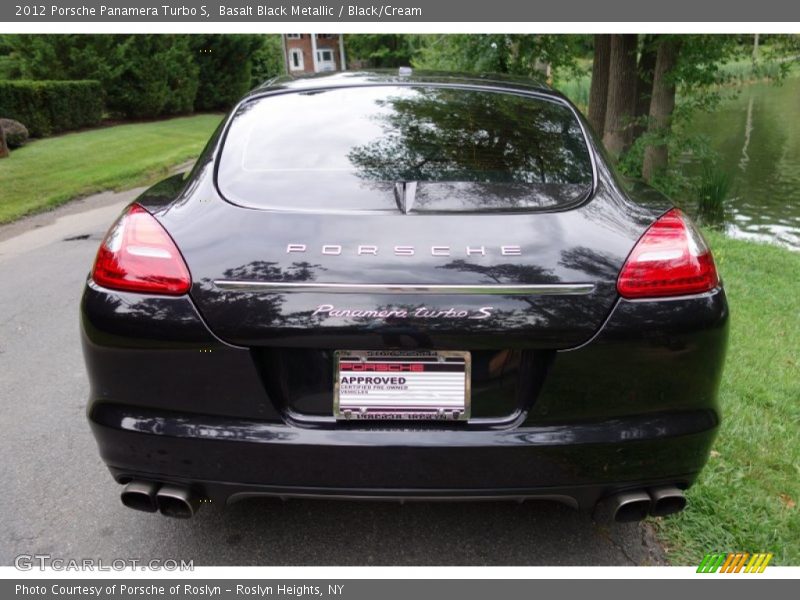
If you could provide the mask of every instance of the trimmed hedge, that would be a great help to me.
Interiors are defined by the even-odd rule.
[[[100,82],[91,80],[75,81],[40,81],[17,80],[13,81],[0,81],[0,117],[14,119],[24,124],[32,136],[39,137],[74,129],[97,125],[103,117],[104,103],[104,94]]]

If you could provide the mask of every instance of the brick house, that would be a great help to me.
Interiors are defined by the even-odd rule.
[[[342,34],[282,34],[286,70],[288,74],[293,75],[340,71],[346,70],[346,59],[343,38]]]

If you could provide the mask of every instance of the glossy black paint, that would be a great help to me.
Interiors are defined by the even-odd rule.
[[[245,209],[223,201],[214,185],[213,151],[203,156],[186,189],[172,203],[164,204],[164,187],[138,200],[157,215],[183,252],[193,276],[192,296],[212,330],[224,340],[239,345],[313,346],[345,343],[355,332],[364,350],[384,347],[383,333],[365,331],[364,324],[355,320],[311,316],[317,307],[341,298],[317,294],[272,294],[224,291],[214,286],[214,280],[238,280],[343,283],[535,284],[591,282],[596,290],[587,296],[509,297],[452,297],[406,296],[391,302],[391,307],[445,309],[455,305],[471,311],[491,304],[496,314],[491,320],[470,322],[467,329],[476,347],[492,347],[501,333],[512,347],[566,348],[582,344],[597,331],[616,299],[616,276],[636,240],[653,221],[670,207],[664,197],[648,198],[648,204],[637,203],[620,192],[609,170],[598,162],[596,190],[592,201],[571,210],[528,213],[486,213],[405,215],[398,213],[343,214],[321,209],[314,218],[304,212]],[[461,342],[458,323],[389,323],[395,335],[418,336],[417,346],[459,349]],[[345,304],[354,310],[388,306],[387,297],[351,294]],[[380,256],[358,256],[355,249],[362,244],[379,245],[385,253]],[[418,253],[413,257],[385,256],[396,245],[414,246]],[[520,245],[523,257],[500,257],[502,245]],[[452,247],[452,257],[429,256],[428,250],[432,245]],[[339,257],[320,254],[322,244],[339,244],[344,249]],[[487,256],[465,256],[464,246],[486,246]],[[309,251],[301,255],[285,253],[288,245],[297,243],[309,245]],[[178,180],[167,185],[177,188]]]
[[[91,387],[88,415],[103,457],[119,482],[139,478],[185,483],[218,502],[254,493],[404,496],[548,496],[587,508],[612,491],[667,482],[689,487],[706,460],[719,420],[716,394],[726,347],[728,309],[722,288],[700,296],[627,302],[616,295],[615,279],[630,250],[650,224],[672,206],[669,200],[648,188],[619,181],[586,128],[594,162],[593,193],[588,201],[564,210],[526,211],[478,210],[469,186],[457,186],[435,200],[446,209],[405,214],[397,210],[262,210],[237,206],[222,198],[215,182],[217,157],[227,129],[224,122],[187,178],[172,176],[136,200],[158,218],[182,251],[194,279],[190,295],[170,298],[110,291],[88,282],[81,306],[84,350]],[[338,423],[331,417],[331,354],[335,349],[469,349],[475,363],[473,417],[468,423],[441,425]],[[214,285],[216,279],[341,283],[540,284],[590,282],[595,290],[586,296],[400,296],[369,294],[263,293],[223,291]],[[250,98],[339,86],[408,85],[486,86],[562,99],[546,89],[515,82],[424,76],[412,79],[373,74],[345,75],[278,83],[252,93]],[[493,307],[493,318],[479,321],[372,320],[311,316],[324,302],[368,309],[383,307]],[[453,256],[359,256],[350,250],[359,244],[453,247]],[[465,245],[520,245],[523,256],[462,256],[457,250]],[[349,250],[335,257],[312,251],[315,245],[336,243]],[[284,252],[288,243],[308,243],[309,251],[300,257]],[[341,190],[326,188],[327,202]]]

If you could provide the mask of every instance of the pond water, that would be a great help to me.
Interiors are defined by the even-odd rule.
[[[720,154],[720,167],[732,176],[730,196],[726,202],[726,231],[733,237],[770,241],[800,251],[800,77],[791,77],[781,85],[762,83],[743,86],[737,97],[724,101],[715,113],[699,115],[694,119],[693,128],[698,132],[708,136],[712,148]]]

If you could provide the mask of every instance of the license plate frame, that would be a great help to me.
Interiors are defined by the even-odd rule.
[[[461,422],[469,420],[471,409],[471,353],[466,351],[408,351],[404,350],[366,351],[336,350],[334,354],[334,391],[333,414],[336,420],[347,421],[369,420],[374,421],[406,421]],[[359,377],[365,380],[370,377],[373,382],[359,381]],[[356,382],[344,380],[354,378]]]

